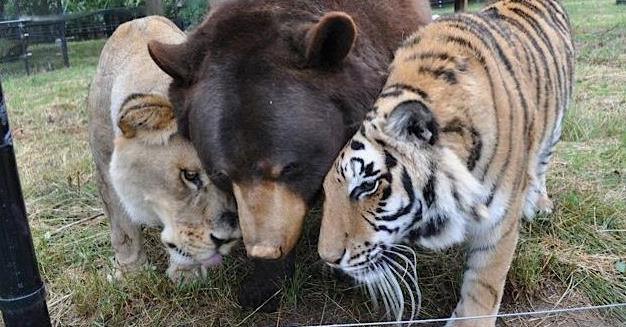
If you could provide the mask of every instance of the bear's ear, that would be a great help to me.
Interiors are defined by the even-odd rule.
[[[146,143],[153,144],[165,144],[168,140],[177,130],[177,125],[173,106],[167,98],[161,95],[153,94],[132,94],[125,99],[121,106],[117,119],[117,124],[121,131],[124,138],[130,139],[137,138]]]
[[[151,57],[158,67],[170,76],[176,81],[185,83],[189,83],[191,79],[192,69],[191,57],[185,43],[177,44],[167,44],[156,41],[150,41],[148,44],[148,50]]]
[[[433,145],[437,142],[439,133],[439,126],[431,111],[422,101],[416,100],[408,100],[397,105],[390,114],[386,125],[385,132],[394,138],[402,141],[423,143]]]
[[[341,63],[351,50],[356,39],[357,30],[353,19],[347,14],[343,12],[329,12],[322,17],[319,22],[313,25],[307,32],[305,38],[305,53],[308,64],[312,66],[331,67]]]

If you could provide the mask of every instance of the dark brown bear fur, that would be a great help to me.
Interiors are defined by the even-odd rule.
[[[170,89],[171,99],[177,109],[180,125],[195,145],[207,169],[213,171],[216,183],[232,188],[237,201],[244,240],[249,257],[278,260],[291,252],[300,235],[304,217],[319,193],[323,179],[338,152],[360,123],[381,88],[394,51],[404,38],[432,20],[428,0],[237,0],[225,2],[213,8],[206,20],[190,34],[186,43],[179,45],[150,44],[150,52],[156,63],[175,80]]]

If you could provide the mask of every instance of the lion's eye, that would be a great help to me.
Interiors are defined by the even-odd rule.
[[[200,174],[196,171],[192,171],[184,169],[182,169],[181,172],[181,176],[184,182],[189,185],[190,184],[194,185],[196,189],[198,189],[202,188],[203,184],[202,179],[201,181]]]

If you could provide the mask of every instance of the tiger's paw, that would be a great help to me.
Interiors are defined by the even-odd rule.
[[[554,205],[552,201],[547,194],[544,194],[539,197],[537,201],[536,206],[537,209],[539,214],[543,214],[547,215],[552,213],[553,211]]]

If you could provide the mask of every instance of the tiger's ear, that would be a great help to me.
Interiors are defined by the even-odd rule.
[[[121,131],[124,138],[129,139],[137,138],[139,140],[149,144],[166,144],[171,135],[177,132],[177,124],[173,107],[169,100],[164,96],[153,94],[132,94],[122,103],[117,119],[117,124]]]
[[[422,142],[433,145],[437,142],[439,133],[439,126],[431,111],[422,101],[416,100],[409,100],[401,103],[394,108],[389,117],[385,129],[386,133],[400,140],[409,142],[414,141]]]
[[[191,68],[193,64],[191,61],[193,57],[185,43],[177,44],[167,44],[156,41],[150,41],[148,44],[148,51],[151,57],[157,66],[176,81],[186,84],[190,83],[193,70]]]
[[[306,33],[305,38],[305,55],[309,65],[320,67],[332,67],[340,64],[349,53],[353,46],[356,39],[357,30],[353,19],[347,14],[343,12],[329,12],[322,17],[319,22],[310,27]]]

